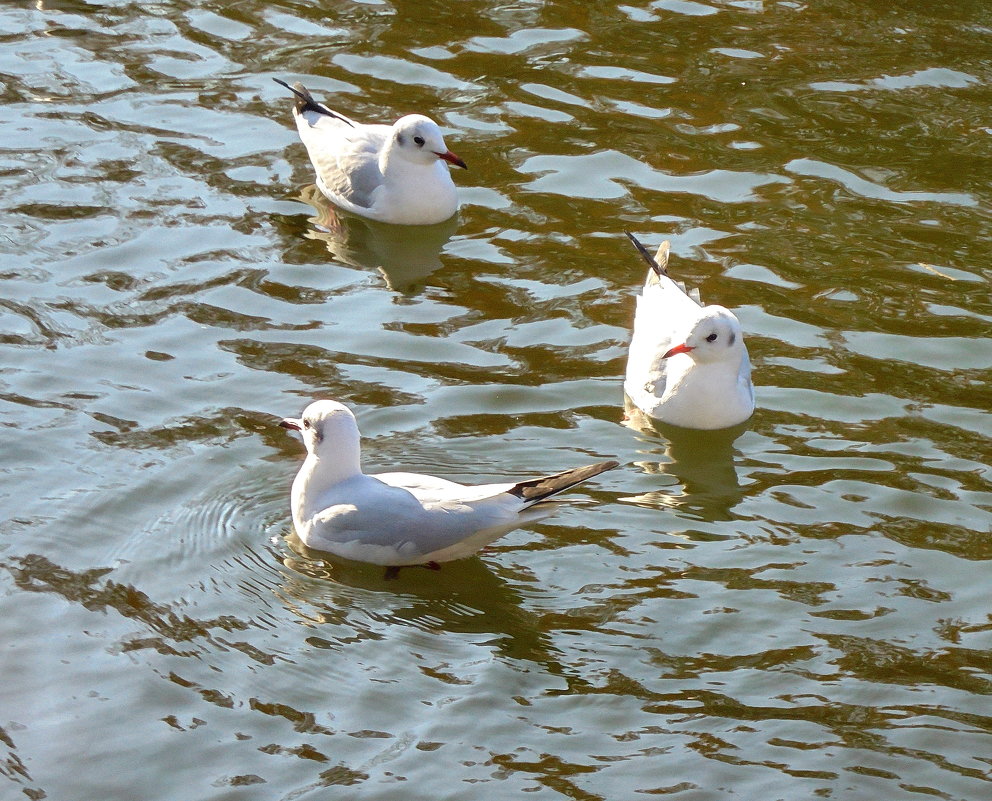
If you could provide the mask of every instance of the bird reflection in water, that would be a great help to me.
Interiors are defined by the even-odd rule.
[[[653,455],[650,459],[636,460],[635,464],[645,473],[673,476],[681,487],[681,493],[677,494],[672,487],[625,498],[629,502],[652,507],[675,507],[709,521],[733,519],[732,509],[743,499],[744,493],[740,486],[734,460],[734,442],[749,427],[747,422],[732,427],[715,430],[695,430],[673,426],[650,418],[642,412],[625,396],[625,425],[642,434],[642,447],[638,452]]]
[[[327,200],[314,184],[302,189],[299,199],[315,209],[315,216],[310,219],[316,228],[306,233],[307,238],[324,241],[334,260],[355,267],[376,269],[382,274],[389,288],[399,291],[422,280],[441,266],[441,251],[457,229],[459,219],[457,213],[446,221],[433,225],[397,225],[378,222],[347,213],[337,208]]]
[[[294,533],[287,533],[285,543],[288,547],[281,560],[285,571],[278,593],[285,603],[309,625],[328,624],[327,638],[333,648],[362,639],[379,638],[393,625],[406,626],[439,634],[466,633],[483,635],[477,643],[511,660],[526,660],[544,666],[544,670],[557,676],[566,672],[540,613],[530,609],[519,587],[533,587],[540,579],[511,560],[490,562],[475,556],[450,564],[442,574],[420,569],[404,570],[399,581],[384,581],[382,571],[378,566],[345,560],[328,560],[325,554],[307,548]]]

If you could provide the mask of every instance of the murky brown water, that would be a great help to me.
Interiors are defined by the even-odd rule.
[[[992,10],[987,3],[661,1],[635,5],[451,2],[137,4],[39,1],[0,8],[0,389],[2,640],[0,763],[4,797],[64,799],[512,799],[524,792],[574,799],[988,799],[992,793],[992,675],[990,430],[992,193]],[[320,562],[287,544],[289,487],[302,447],[273,423],[322,395],[354,406],[366,437],[367,468],[427,470],[457,479],[535,474],[607,457],[625,463],[573,495],[598,501],[510,535],[481,557],[383,582],[379,569]],[[712,301],[736,309],[748,333],[760,408],[749,425],[728,434],[640,432],[623,425],[622,367],[641,266],[620,233],[626,226],[651,246],[672,239],[672,269]],[[354,118],[388,120],[414,109],[432,114],[471,169],[456,175],[464,207],[453,225],[409,232],[338,217],[313,194],[311,170],[289,117],[291,102],[271,78],[298,80]]]

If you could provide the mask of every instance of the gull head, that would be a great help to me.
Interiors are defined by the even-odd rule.
[[[668,358],[677,354],[686,354],[698,363],[713,363],[725,361],[740,361],[744,348],[742,327],[735,315],[723,306],[706,306],[682,343],[669,349],[661,358]]]
[[[447,148],[439,126],[425,115],[411,114],[401,118],[394,123],[392,139],[393,150],[407,160],[419,164],[432,164],[440,159],[467,170],[465,162]]]
[[[285,428],[300,432],[310,457],[346,462],[357,461],[360,444],[360,435],[354,414],[343,404],[330,400],[318,400],[307,406],[300,418],[284,418],[279,425]]]

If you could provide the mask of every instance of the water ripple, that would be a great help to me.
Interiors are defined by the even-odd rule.
[[[988,566],[992,476],[988,464],[989,245],[987,11],[978,4],[836,6],[733,0],[631,4],[381,3],[131,7],[49,1],[0,11],[0,185],[5,224],[0,241],[0,476],[0,579],[4,581],[5,783],[34,797],[107,797],[107,777],[147,798],[224,796],[395,795],[399,786],[433,797],[514,797],[526,791],[592,800],[658,794],[717,799],[767,796],[770,779],[782,796],[987,798],[990,776]],[[575,501],[541,524],[512,532],[476,558],[383,581],[382,570],[310,554],[291,534],[287,489],[303,456],[300,442],[275,424],[319,396],[339,397],[357,410],[367,470],[423,470],[466,481],[535,475],[606,457],[624,466],[570,493]],[[671,239],[674,272],[706,300],[735,309],[746,328],[760,403],[753,420],[729,433],[672,431],[624,409],[620,380],[642,266],[620,233],[626,227],[651,246]],[[472,171],[456,175],[463,207],[450,225],[410,232],[338,214],[320,197],[290,115],[292,101],[270,78],[298,80],[355,118],[385,121],[415,109],[437,118]],[[81,756],[59,745],[86,741]]]

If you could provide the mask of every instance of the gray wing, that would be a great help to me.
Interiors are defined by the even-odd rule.
[[[375,191],[383,184],[383,176],[379,166],[379,155],[391,136],[391,127],[383,125],[360,125],[310,110],[305,110],[295,114],[300,136],[307,149],[321,188],[329,196],[346,206],[351,205],[365,209],[371,208],[375,201]]]
[[[383,482],[380,476],[360,476],[360,483],[344,482],[336,488],[333,497],[327,499],[328,506],[314,517],[314,523],[321,528],[321,538],[340,543],[358,542],[364,544],[398,548],[407,553],[428,554],[458,543],[480,530],[514,521],[521,506],[519,499],[505,495],[473,502],[456,499],[454,491],[441,485],[473,490],[438,478],[433,494],[446,497],[424,502],[409,489]],[[411,474],[383,474],[390,479]]]
[[[502,494],[512,489],[515,485],[511,483],[476,485],[465,485],[445,479],[428,475],[396,472],[390,473],[375,474],[375,478],[389,485],[408,490],[423,504],[468,503]]]

